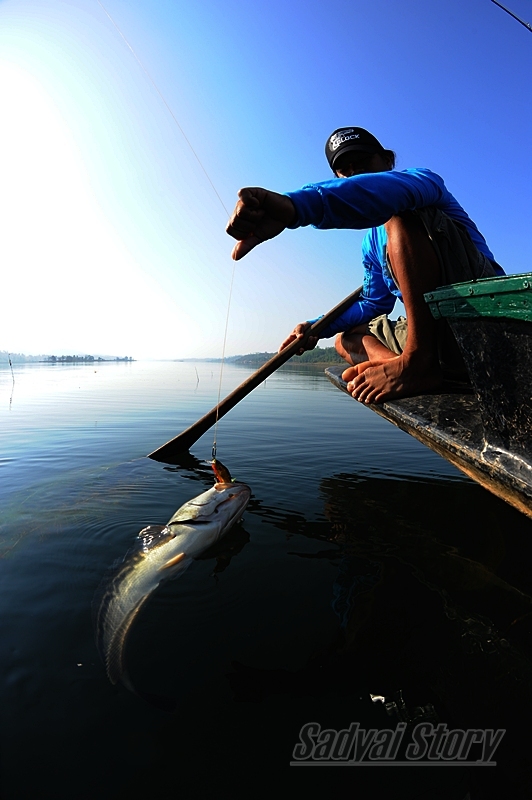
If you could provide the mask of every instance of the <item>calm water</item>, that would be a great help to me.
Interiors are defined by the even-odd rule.
[[[0,480],[1,798],[259,798],[284,788],[301,797],[368,797],[452,799],[531,796],[529,742],[522,734],[532,715],[530,522],[466,478],[433,453],[332,387],[319,369],[287,368],[274,375],[219,423],[218,456],[254,493],[242,522],[179,579],[163,584],[140,613],[128,643],[127,659],[133,683],[144,691],[176,698],[177,711],[166,714],[108,681],[94,644],[90,607],[97,587],[146,524],[164,524],[181,504],[211,486],[212,432],[200,439],[180,466],[168,468],[144,456],[195,421],[216,403],[219,364],[142,363],[16,366],[14,387],[9,369],[0,368]],[[288,765],[302,725],[310,721],[338,730],[356,720],[364,729],[396,727],[380,704],[371,704],[369,693],[392,696],[401,689],[408,708],[431,703],[448,728],[507,728],[493,768],[359,768],[297,769]],[[223,396],[250,374],[244,368],[225,367]]]

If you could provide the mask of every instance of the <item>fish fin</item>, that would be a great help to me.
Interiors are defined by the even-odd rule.
[[[167,562],[161,567],[159,568],[159,572],[163,571],[179,563],[186,557],[186,553],[182,552],[171,559]]]

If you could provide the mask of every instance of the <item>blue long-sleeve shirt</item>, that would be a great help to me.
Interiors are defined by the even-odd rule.
[[[386,232],[383,226],[391,217],[403,211],[435,206],[465,226],[478,250],[494,262],[494,257],[477,227],[446,187],[441,177],[426,168],[365,174],[308,185],[299,190],[286,193],[294,203],[298,216],[293,228],[310,225],[322,229],[342,228],[359,229],[370,228],[362,243],[362,261],[364,269],[363,290],[360,299],[325,330],[320,336],[324,339],[368,321],[378,315],[391,313],[397,298],[402,299],[399,291],[389,273],[386,262]],[[497,274],[504,274],[501,268],[496,265]]]

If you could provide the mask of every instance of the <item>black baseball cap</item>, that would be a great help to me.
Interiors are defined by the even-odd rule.
[[[384,149],[380,142],[368,131],[359,127],[344,127],[336,130],[328,137],[325,148],[326,157],[330,165],[334,172],[334,164],[338,157],[349,151],[354,151],[372,153],[383,152]]]

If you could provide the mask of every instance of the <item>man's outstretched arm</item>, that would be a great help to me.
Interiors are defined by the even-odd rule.
[[[238,192],[239,200],[226,228],[226,232],[238,241],[232,252],[232,259],[238,260],[247,254],[257,245],[280,234],[285,228],[297,222],[297,212],[291,199],[285,195],[274,192],[258,187],[245,187]]]

